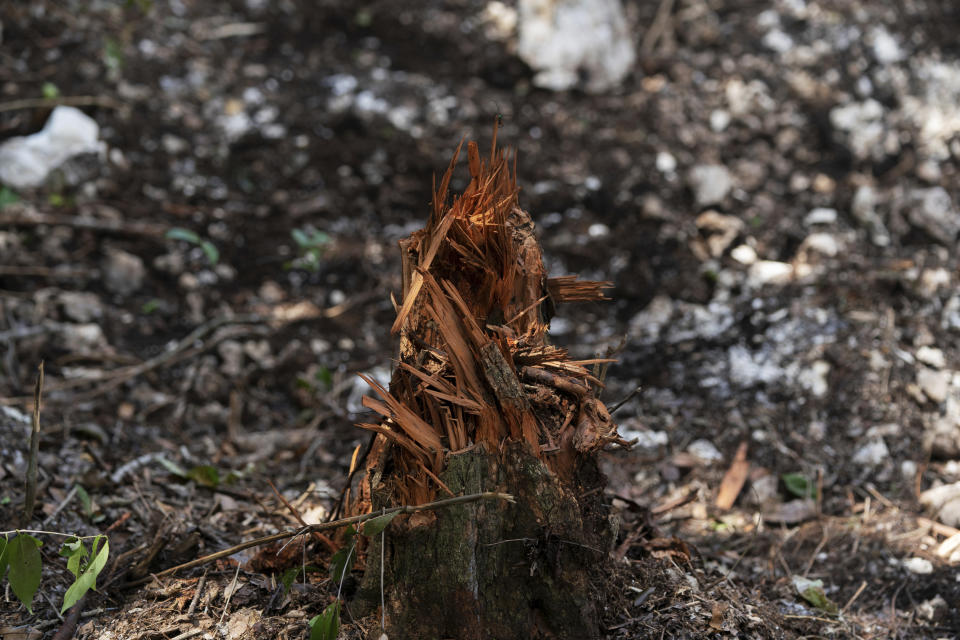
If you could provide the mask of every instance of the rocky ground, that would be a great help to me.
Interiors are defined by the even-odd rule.
[[[499,142],[517,148],[521,204],[536,220],[551,272],[613,281],[610,303],[565,309],[550,327],[556,340],[584,358],[618,348],[604,397],[613,405],[641,387],[615,414],[634,451],[605,453],[612,505],[622,513],[619,572],[602,585],[606,637],[955,637],[960,623],[960,298],[957,263],[960,138],[960,13],[951,1],[780,0],[772,3],[702,0],[630,4],[624,17],[639,58],[613,89],[546,90],[518,53],[511,5],[469,0],[406,3],[179,1],[5,3],[0,10],[0,139],[38,132],[56,103],[78,105],[99,127],[96,151],[74,158],[37,187],[2,187],[0,197],[0,523],[17,520],[36,366],[45,361],[40,503],[44,529],[89,534],[110,529],[113,579],[88,601],[77,638],[171,637],[196,630],[211,637],[299,637],[332,596],[330,582],[314,577],[284,594],[275,575],[299,560],[251,550],[202,570],[124,590],[126,563],[152,572],[296,523],[267,480],[308,520],[329,514],[362,434],[359,371],[386,380],[392,351],[390,292],[400,288],[397,240],[424,224],[433,173],[442,171],[462,136],[487,144],[494,118],[502,118]],[[31,616],[11,595],[0,601],[0,637],[51,637],[67,576],[51,543],[44,548],[45,576]],[[804,579],[818,580],[839,613],[803,598]],[[350,638],[376,631],[376,621],[343,618]],[[721,489],[723,478],[747,475],[743,490]]]

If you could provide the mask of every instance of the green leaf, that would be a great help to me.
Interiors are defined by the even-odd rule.
[[[0,187],[0,209],[4,208],[5,206],[19,202],[20,198],[16,193],[4,185],[3,187]]]
[[[87,491],[79,484],[76,487],[76,493],[81,503],[83,511],[87,518],[93,517],[93,506],[92,501]]]
[[[201,247],[211,265],[216,265],[219,260],[219,251],[215,245],[208,240],[203,240],[200,244]]]
[[[80,539],[72,538],[63,544],[58,555],[68,558],[67,567],[72,574],[78,579],[81,571],[81,563],[88,555],[87,550]]]
[[[42,543],[34,537],[24,534],[18,534],[8,544],[4,555],[9,564],[10,570],[8,579],[14,593],[17,597],[27,608],[29,612],[33,614],[31,603],[40,583],[42,559],[38,548]]]
[[[396,515],[398,515],[398,511],[393,513],[385,514],[364,522],[362,528],[362,533],[367,536],[371,537],[378,534],[385,529]]]
[[[282,585],[284,590],[284,596],[288,593],[292,585],[300,573],[300,568],[298,567],[286,569],[279,580]]]
[[[159,456],[155,459],[172,474],[185,479],[189,478],[188,472],[184,468],[162,456]]]
[[[5,551],[8,545],[8,541],[5,535],[3,538],[0,538],[0,579],[2,579],[6,572],[7,566],[8,564]]]
[[[199,245],[201,242],[201,238],[194,232],[190,230],[182,228],[172,228],[165,233],[165,238],[171,240],[180,240]]]
[[[61,615],[72,606],[90,589],[96,590],[96,579],[106,565],[109,553],[109,542],[106,536],[99,535],[94,538],[92,545],[92,555],[90,561],[64,595],[64,600],[61,610]],[[98,546],[102,540],[102,545]]]
[[[187,473],[187,477],[193,480],[200,485],[212,488],[219,486],[220,482],[219,472],[216,468],[210,465],[199,465],[194,467]]]
[[[308,247],[310,245],[310,241],[309,237],[306,232],[298,228],[296,228],[291,231],[291,235],[293,239],[299,247],[304,248]]]
[[[42,85],[41,90],[43,98],[50,99],[56,98],[60,96],[60,92],[57,86],[50,82],[46,82]]]
[[[784,485],[789,492],[794,495],[801,498],[811,498],[815,497],[815,488],[808,478],[804,474],[798,473],[786,473],[781,476]]]
[[[837,614],[839,610],[836,604],[826,596],[823,587],[823,583],[821,579],[812,580],[798,576],[793,576],[792,580],[795,587],[803,599],[816,608],[831,615]]]
[[[339,583],[344,577],[352,565],[354,547],[352,544],[347,548],[343,548],[335,553],[331,560],[330,569],[330,574],[331,578],[335,583]]]
[[[311,628],[310,640],[336,640],[339,632],[340,622],[340,601],[336,601],[328,606],[321,615],[317,616],[310,620],[309,624]]]

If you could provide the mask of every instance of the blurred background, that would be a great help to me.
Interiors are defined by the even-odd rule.
[[[38,360],[47,360],[49,414],[69,437],[44,448],[57,457],[92,439],[109,465],[163,448],[189,460],[259,465],[299,492],[309,480],[335,495],[353,449],[367,437],[351,425],[362,418],[360,371],[387,381],[393,349],[391,293],[400,289],[397,241],[424,225],[434,175],[442,172],[462,137],[488,146],[495,120],[502,122],[497,143],[517,149],[521,205],[535,220],[551,274],[613,281],[612,302],[560,308],[550,334],[579,357],[618,351],[603,397],[612,405],[642,387],[615,415],[635,451],[610,454],[611,492],[646,505],[693,491],[676,532],[702,542],[708,563],[729,568],[732,556],[706,551],[755,529],[755,514],[788,528],[824,516],[851,517],[875,491],[897,512],[921,514],[955,531],[960,524],[960,304],[957,263],[960,132],[960,8],[949,0],[777,0],[337,2],[333,1],[6,1],[0,10],[0,395],[6,407],[24,407]],[[913,585],[916,603],[957,596],[955,547],[937,556],[942,536],[929,529],[895,543],[878,533],[875,550],[825,545],[806,570],[830,569],[843,602],[869,573],[879,581],[856,608],[886,607],[897,584]],[[740,443],[747,443],[750,477],[733,513],[714,506],[719,484]],[[803,565],[823,532],[800,533],[794,550]],[[918,555],[931,560],[931,572],[918,573],[898,561]],[[82,475],[97,464],[80,458],[67,469]],[[928,618],[933,626],[958,617],[957,608]],[[468,172],[461,166],[453,188],[463,188]],[[225,432],[236,442],[226,451],[217,443]],[[249,324],[230,324],[245,314],[258,314]]]

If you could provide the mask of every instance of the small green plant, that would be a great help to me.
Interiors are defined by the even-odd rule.
[[[12,204],[14,204],[20,201],[20,196],[6,186],[0,186],[0,209]]]
[[[27,533],[19,531],[9,531],[3,533],[0,539],[0,578],[9,570],[7,578],[14,594],[32,615],[32,601],[40,585],[42,572],[41,540]],[[71,607],[90,589],[96,590],[96,580],[106,565],[109,554],[109,541],[104,534],[86,537],[68,536],[59,551],[59,556],[67,558],[67,568],[74,576],[75,580],[64,595],[61,614]],[[34,532],[61,535],[53,532]],[[84,540],[91,540],[88,547]],[[11,533],[15,534],[12,539],[8,538]]]
[[[161,303],[160,299],[151,299],[143,304],[141,308],[142,313],[148,315],[154,312],[160,307]]]
[[[814,498],[816,495],[816,488],[807,476],[801,473],[784,473],[781,478],[787,491],[799,498]]]
[[[340,595],[345,578],[353,563],[358,538],[358,534],[370,537],[383,533],[386,527],[399,512],[395,512],[382,515],[364,522],[359,530],[353,526],[348,526],[344,540],[344,546],[332,557],[330,567],[330,575],[332,580],[338,583],[338,593],[335,601],[326,607],[323,613],[309,620],[310,631],[310,640],[336,640],[340,625]],[[383,546],[381,537],[381,554]]]
[[[43,98],[48,99],[54,99],[60,97],[60,92],[58,87],[54,83],[50,82],[46,82],[41,86],[41,91]]]
[[[228,483],[233,481],[237,478],[237,473],[231,472],[227,473],[225,478],[221,478],[219,470],[211,465],[197,465],[188,470],[175,463],[161,456],[156,459],[165,469],[174,475],[185,480],[191,480],[199,485],[214,489],[224,483]]]
[[[169,240],[178,240],[187,242],[200,247],[211,265],[216,265],[219,260],[219,251],[215,245],[208,240],[202,238],[197,234],[190,230],[182,228],[172,228],[166,232],[165,237]]]
[[[102,56],[104,64],[109,71],[115,74],[119,72],[122,68],[124,61],[122,46],[120,42],[113,38],[107,38],[104,43],[103,52]]]
[[[302,228],[296,228],[291,231],[291,236],[298,248],[298,257],[284,264],[285,269],[304,269],[315,272],[319,271],[321,259],[331,241],[329,235],[308,225]]]

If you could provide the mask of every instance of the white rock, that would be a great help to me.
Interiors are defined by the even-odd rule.
[[[875,58],[881,64],[885,65],[900,61],[904,58],[904,54],[895,38],[883,27],[877,27],[872,30],[870,35],[871,43],[871,48]]]
[[[77,292],[63,291],[58,296],[59,301],[63,308],[64,314],[71,320],[82,323],[87,323],[102,316],[103,310],[100,299],[96,294],[85,292]]]
[[[924,558],[917,557],[913,557],[908,559],[903,560],[902,564],[906,569],[912,573],[922,575],[931,574],[933,571],[933,567],[932,562]]]
[[[831,369],[830,363],[824,360],[818,360],[813,363],[811,367],[802,371],[797,379],[803,387],[807,389],[816,397],[823,397],[826,393],[828,389],[828,382],[827,377]]]
[[[878,196],[875,189],[868,185],[861,185],[855,193],[851,203],[851,215],[871,232],[871,241],[878,246],[887,246],[890,241],[890,236],[880,216],[876,211]]]
[[[581,73],[586,73],[585,89],[590,92],[602,92],[617,86],[632,69],[636,58],[632,29],[626,20],[620,0],[520,0],[518,7],[519,33],[517,52],[520,58],[536,71],[533,82],[536,86],[557,91],[566,90],[579,84]]]
[[[793,39],[781,29],[777,28],[766,33],[762,40],[763,45],[770,49],[779,53],[785,53],[791,50],[794,46]]]
[[[704,462],[709,463],[722,460],[723,456],[713,443],[705,439],[698,439],[689,445],[687,451],[696,458]]]
[[[885,111],[880,103],[872,99],[868,99],[860,103],[855,102],[833,108],[830,113],[830,121],[834,128],[845,133],[844,139],[851,152],[859,159],[873,158],[877,160],[881,159],[887,154],[882,144],[885,132],[883,117]]]
[[[42,130],[29,136],[12,138],[0,145],[0,181],[13,189],[26,189],[40,186],[51,172],[70,158],[85,153],[98,153],[104,146],[98,141],[99,127],[95,121],[77,108],[65,106],[59,106],[54,109]]]
[[[710,115],[710,126],[713,131],[719,133],[725,130],[729,125],[731,121],[731,115],[728,111],[720,109],[712,111]]]
[[[146,272],[142,259],[137,256],[118,249],[108,249],[107,255],[102,264],[104,285],[110,292],[122,295],[129,295],[137,291],[142,287]]]
[[[677,161],[673,155],[666,151],[661,151],[657,153],[656,160],[656,166],[659,171],[663,173],[671,173],[675,171],[677,166]]]
[[[750,266],[756,262],[758,258],[756,251],[750,246],[745,244],[741,244],[733,249],[730,254],[733,259],[746,266]]]
[[[770,385],[783,379],[786,371],[767,355],[761,352],[757,352],[739,344],[731,347],[728,351],[729,381],[740,388],[749,388],[761,384]]]
[[[610,232],[610,228],[606,224],[600,223],[596,223],[590,225],[588,229],[588,236],[592,238],[603,238],[609,236]]]
[[[936,369],[942,369],[946,366],[945,357],[943,351],[937,348],[926,346],[922,346],[917,350],[916,355],[917,360]]]
[[[793,278],[793,267],[788,263],[764,260],[757,262],[749,268],[747,284],[754,288],[757,288],[767,284],[786,284]]]
[[[882,438],[876,438],[871,440],[857,449],[852,458],[854,463],[870,466],[878,466],[890,457],[889,450]]]
[[[71,324],[63,325],[63,330],[60,339],[61,344],[64,349],[69,352],[84,352],[102,349],[107,343],[102,328],[97,324],[89,323],[87,324]]]
[[[917,371],[916,380],[919,387],[929,399],[937,403],[943,402],[947,396],[951,374],[949,371],[936,371],[921,366]]]
[[[927,189],[917,189],[912,192],[911,197],[913,204],[909,209],[908,216],[912,223],[927,232],[930,236],[949,247],[953,246],[960,228],[960,216],[954,207],[951,197],[944,188],[938,186]]]
[[[923,491],[919,497],[920,503],[925,507],[932,510],[938,510],[950,502],[960,499],[960,482],[956,482],[950,484],[942,485]]]
[[[688,175],[688,182],[694,193],[695,200],[698,207],[704,207],[721,203],[734,185],[732,177],[728,169],[721,165],[696,165]]]
[[[840,242],[831,234],[827,233],[812,233],[805,239],[801,245],[801,250],[805,249],[813,251],[827,257],[835,257],[839,252],[841,248]]]
[[[836,209],[819,207],[811,210],[804,219],[804,224],[807,226],[811,226],[819,224],[832,224],[836,222],[838,214]]]
[[[946,269],[942,267],[925,269],[921,272],[918,281],[918,292],[924,296],[929,298],[936,294],[939,289],[949,287],[951,280],[950,272]]]

